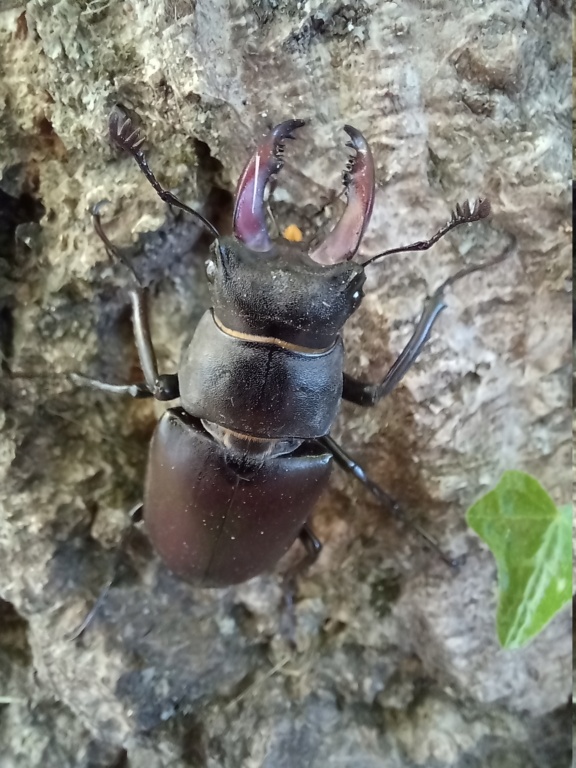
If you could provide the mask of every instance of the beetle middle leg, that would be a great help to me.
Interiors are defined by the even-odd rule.
[[[100,217],[101,203],[94,207],[92,213],[94,221],[95,231],[104,244],[107,254],[112,261],[119,261],[125,265],[130,272],[135,284],[129,292],[131,302],[135,342],[141,367],[145,380],[142,384],[122,385],[111,384],[77,374],[72,374],[71,378],[77,384],[113,394],[126,394],[137,398],[150,397],[163,401],[173,400],[179,397],[178,374],[159,374],[156,357],[151,336],[145,291],[132,265],[115,245],[110,241],[103,228]]]

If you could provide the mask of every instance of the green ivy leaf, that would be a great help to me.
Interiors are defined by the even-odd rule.
[[[531,640],[572,597],[572,507],[568,505],[558,508],[536,479],[522,472],[508,471],[502,477],[498,485],[475,503],[466,514],[469,526],[488,544],[496,560],[498,571],[498,593],[497,626],[498,639],[503,647],[508,649],[519,648]]]

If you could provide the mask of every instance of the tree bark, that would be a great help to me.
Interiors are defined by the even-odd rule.
[[[464,524],[464,511],[509,468],[533,473],[560,504],[571,494],[570,345],[571,28],[567,3],[431,1],[425,3],[139,0],[124,3],[32,0],[5,4],[0,17],[0,340],[3,370],[0,392],[0,693],[1,765],[86,766],[113,765],[306,768],[333,766],[567,766],[571,726],[565,705],[571,687],[570,617],[564,612],[526,649],[513,653],[498,649],[494,628],[495,569],[490,555]],[[118,102],[137,113],[146,131],[149,162],[164,184],[206,215],[222,231],[229,230],[233,187],[255,143],[272,125],[294,116],[308,123],[289,147],[271,206],[280,230],[295,223],[310,242],[327,233],[342,211],[341,177],[346,161],[344,123],[360,128],[370,143],[377,168],[377,194],[362,256],[430,236],[466,198],[489,197],[492,218],[451,234],[428,253],[395,255],[369,268],[364,302],[345,329],[348,373],[377,382],[408,340],[427,294],[467,262],[491,260],[515,237],[518,245],[506,262],[458,282],[420,360],[394,393],[371,410],[344,404],[333,434],[451,554],[468,556],[457,576],[374,504],[354,479],[336,473],[314,516],[313,527],[326,546],[317,564],[297,582],[295,651],[283,636],[282,570],[228,590],[198,590],[178,581],[164,568],[140,533],[123,559],[123,571],[93,625],[79,642],[67,639],[107,579],[128,509],[140,499],[148,442],[159,412],[153,405],[76,389],[66,376],[73,370],[119,383],[140,378],[131,333],[126,269],[111,266],[90,222],[89,206],[107,198],[106,232],[126,250],[151,295],[152,329],[163,371],[177,371],[180,353],[208,302],[203,265],[209,243],[191,220],[167,211],[131,160],[111,147],[106,138],[107,113]]]

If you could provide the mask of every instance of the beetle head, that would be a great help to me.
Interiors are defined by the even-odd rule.
[[[294,138],[293,132],[305,124],[300,120],[290,120],[277,125],[259,145],[242,172],[238,183],[233,220],[234,239],[222,239],[215,245],[214,258],[207,261],[207,276],[211,283],[215,309],[222,322],[237,331],[277,337],[306,346],[322,347],[331,344],[344,323],[361,302],[364,274],[362,267],[350,261],[356,253],[372,212],[374,193],[374,164],[368,144],[360,132],[350,126],[345,126],[353,153],[343,174],[347,196],[347,206],[338,224],[318,246],[311,250],[302,245],[271,241],[266,225],[264,195],[266,185],[282,168],[285,141]]]
[[[210,285],[215,313],[224,325],[237,332],[277,338],[304,347],[317,349],[330,347],[347,319],[359,305],[363,296],[362,288],[365,278],[363,266],[352,262],[344,262],[325,267],[312,260],[300,245],[286,242],[275,244],[263,259],[261,252],[254,251],[234,238],[222,238],[214,244],[211,257],[206,261],[206,274]]]

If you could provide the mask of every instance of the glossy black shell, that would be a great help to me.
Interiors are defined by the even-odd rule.
[[[328,432],[335,418],[341,398],[342,390],[343,344],[339,338],[328,350],[320,353],[308,353],[282,347],[275,343],[248,341],[227,334],[215,324],[212,312],[208,310],[200,321],[191,343],[184,353],[179,373],[180,391],[183,408],[190,414],[235,431],[262,438],[276,439],[287,438],[311,438],[323,436]]]

